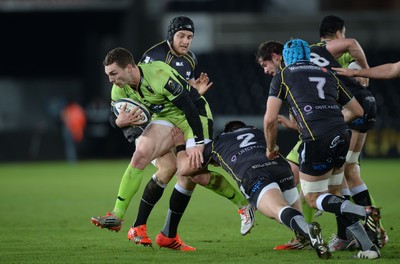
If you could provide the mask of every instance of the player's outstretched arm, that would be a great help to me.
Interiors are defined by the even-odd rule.
[[[335,70],[338,74],[352,77],[365,77],[379,79],[388,79],[399,78],[400,76],[400,61],[396,63],[389,63],[381,65],[367,69],[353,70],[355,69],[333,68],[331,69]]]
[[[175,127],[172,131],[171,134],[172,139],[177,152],[176,154],[177,156],[177,167],[178,169],[177,174],[187,176],[193,175],[198,170],[191,165],[191,161],[190,157],[186,151],[184,136],[181,130],[180,129]]]

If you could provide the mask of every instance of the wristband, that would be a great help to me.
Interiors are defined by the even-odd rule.
[[[203,145],[204,144],[204,140],[198,140],[200,141],[195,141],[195,144],[198,145]]]
[[[184,144],[180,145],[179,144],[176,148],[176,151],[177,153],[181,151],[185,151],[186,149],[186,145]]]

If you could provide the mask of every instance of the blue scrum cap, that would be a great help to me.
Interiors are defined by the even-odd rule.
[[[289,41],[284,45],[283,54],[283,58],[285,62],[286,65],[290,65],[296,62],[301,60],[305,60],[309,61],[310,59],[310,50],[309,45],[306,41],[299,39],[294,39]]]

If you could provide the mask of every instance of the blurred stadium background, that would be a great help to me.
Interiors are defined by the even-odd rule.
[[[260,43],[267,40],[278,40],[284,42],[293,37],[300,37],[312,43],[319,40],[319,22],[326,15],[333,14],[341,17],[346,21],[347,37],[356,38],[364,48],[370,66],[400,60],[400,0],[301,0],[223,0],[38,0],[0,0],[0,22],[2,30],[0,84],[0,162],[52,160],[65,160],[65,152],[61,130],[60,107],[66,99],[73,98],[85,108],[88,122],[84,139],[79,146],[80,159],[129,158],[132,151],[121,133],[111,128],[108,122],[110,87],[102,65],[103,58],[110,49],[119,46],[125,47],[132,51],[136,60],[150,47],[165,38],[168,21],[176,15],[186,15],[193,19],[196,30],[192,49],[198,57],[199,64],[196,77],[200,71],[207,72],[214,84],[206,96],[213,110],[218,132],[228,119],[240,119],[261,127],[270,79],[255,62],[254,55]],[[363,153],[365,157],[380,158],[398,158],[400,154],[400,79],[394,80],[370,80],[370,87],[378,101],[378,121],[374,130],[370,133]],[[281,151],[286,153],[297,139],[296,133],[283,130],[280,136]]]

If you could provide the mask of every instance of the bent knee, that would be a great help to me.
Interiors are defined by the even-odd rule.
[[[168,164],[169,165],[163,164],[162,166],[158,166],[158,170],[160,174],[171,177],[177,172],[177,168],[176,164],[172,163]]]
[[[134,155],[133,155],[130,163],[132,167],[139,169],[143,169],[150,163],[151,159],[150,159],[145,155],[144,155],[141,153],[135,152]]]
[[[204,173],[194,176],[190,177],[193,182],[202,186],[207,186],[209,184],[210,180],[210,174],[208,173]]]
[[[311,207],[317,209],[317,207],[316,203],[318,196],[322,193],[310,193],[308,194],[304,197],[307,204]]]
[[[194,190],[196,185],[196,183],[190,178],[192,177],[180,176],[179,175],[177,183],[178,185],[186,190]]]

